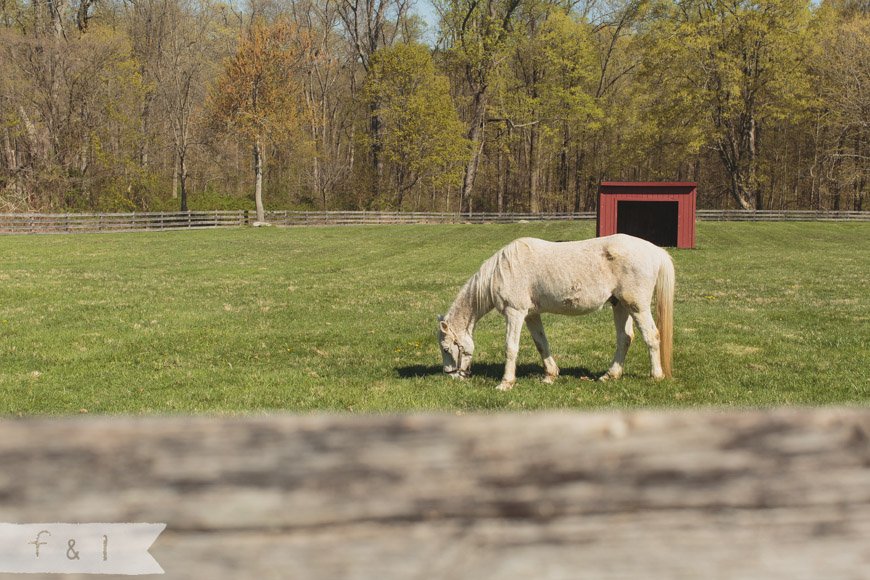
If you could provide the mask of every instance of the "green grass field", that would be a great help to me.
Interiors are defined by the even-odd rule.
[[[522,339],[516,388],[507,393],[496,391],[503,365],[504,320],[494,311],[478,325],[472,380],[456,381],[442,375],[434,333],[437,314],[445,312],[463,282],[495,251],[515,237],[533,236],[554,240],[581,239],[595,235],[590,223],[543,224],[285,229],[273,228],[156,233],[1,237],[0,242],[0,415],[121,414],[311,412],[475,411],[490,410],[865,404],[870,400],[870,224],[804,223],[699,223],[696,250],[671,250],[677,269],[674,380],[652,381],[645,347],[639,339],[629,352],[623,380],[601,384],[582,379],[606,371],[613,353],[614,334],[610,309],[579,318],[543,317],[562,377],[552,385],[543,385],[540,360],[527,332]]]

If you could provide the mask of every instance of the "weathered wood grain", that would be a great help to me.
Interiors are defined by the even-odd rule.
[[[171,578],[590,578],[728,578],[849,579],[870,578],[870,411],[861,408],[723,413],[552,414],[447,416],[290,416],[232,419],[197,418],[46,420],[0,422],[0,522],[161,522],[169,525],[151,550]]]

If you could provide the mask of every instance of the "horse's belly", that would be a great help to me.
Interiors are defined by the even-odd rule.
[[[607,303],[604,302],[593,304],[553,304],[545,305],[538,309],[540,312],[572,316],[586,315],[601,309]]]
[[[573,291],[564,293],[559,296],[552,296],[542,297],[537,301],[538,309],[543,312],[566,315],[585,315],[596,311],[602,308],[607,302],[611,296],[611,292],[601,289],[590,290],[592,291],[579,292]]]

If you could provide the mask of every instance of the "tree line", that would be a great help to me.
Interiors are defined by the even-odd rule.
[[[410,0],[254,0],[239,5],[215,0],[0,0],[0,211],[248,209],[375,209],[459,211],[586,211],[594,209],[599,181],[698,181],[701,208],[865,210],[870,170],[870,6],[866,0],[513,0],[433,0],[436,22],[425,23]]]

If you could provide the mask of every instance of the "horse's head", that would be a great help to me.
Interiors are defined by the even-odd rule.
[[[465,379],[471,376],[470,370],[471,360],[474,348],[473,340],[470,334],[466,332],[457,333],[450,326],[448,322],[443,316],[439,316],[439,325],[437,333],[438,341],[442,353],[444,373],[452,377]]]

